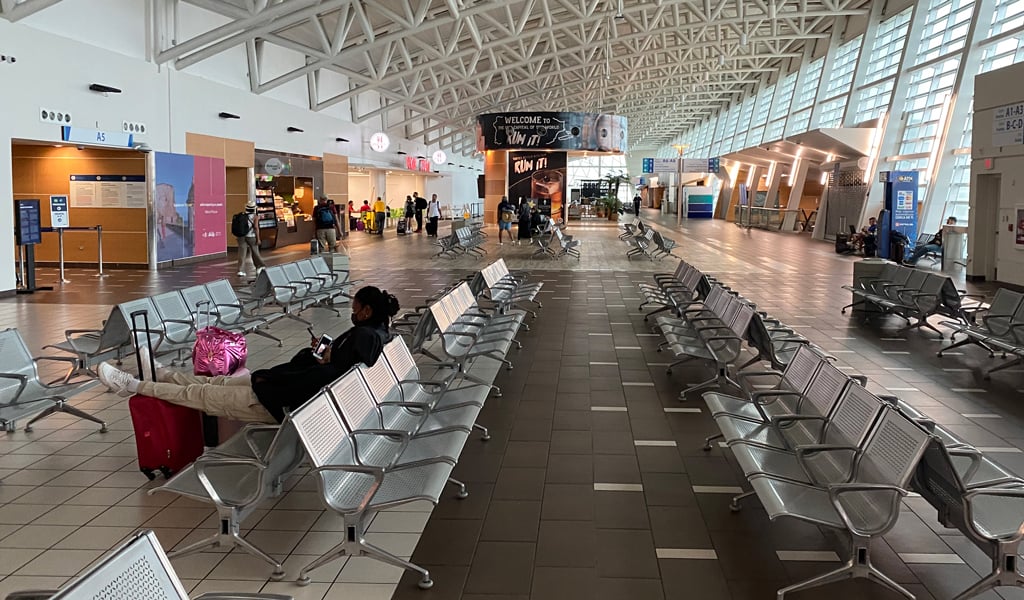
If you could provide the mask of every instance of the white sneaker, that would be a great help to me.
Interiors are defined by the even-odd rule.
[[[100,363],[98,370],[98,374],[99,380],[113,392],[120,396],[125,397],[131,396],[137,389],[139,381],[128,373],[120,370],[106,363]]]
[[[143,379],[151,381],[159,381],[161,373],[166,370],[166,365],[162,363],[154,358],[152,363],[155,367],[155,373],[149,373],[150,369],[150,356],[148,347],[143,346],[138,350],[138,354],[143,366],[143,371],[146,375]]]
[[[499,246],[503,246],[503,242],[499,242]]]
[[[262,273],[265,269],[266,268],[261,266],[256,269],[256,274],[258,275]]]
[[[246,272],[244,271],[238,271],[237,274],[238,276],[242,277],[246,276]]]

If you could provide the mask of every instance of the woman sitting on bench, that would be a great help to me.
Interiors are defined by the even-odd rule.
[[[351,315],[353,326],[333,341],[320,359],[313,356],[312,347],[302,349],[289,362],[239,377],[221,376],[210,377],[198,376],[157,365],[154,381],[141,381],[131,374],[104,363],[98,367],[99,380],[112,391],[122,396],[137,394],[154,397],[202,411],[209,415],[249,422],[278,423],[284,420],[285,411],[297,408],[358,363],[373,366],[390,337],[389,328],[390,319],[400,310],[398,300],[392,295],[373,286],[360,288],[352,300]],[[150,359],[146,348],[140,348],[140,357],[145,366]]]

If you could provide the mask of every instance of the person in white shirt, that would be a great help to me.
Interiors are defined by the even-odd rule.
[[[432,198],[428,203],[427,210],[427,214],[429,225],[427,234],[432,236],[437,238],[438,222],[440,215],[439,201],[437,199],[437,194],[432,194]]]

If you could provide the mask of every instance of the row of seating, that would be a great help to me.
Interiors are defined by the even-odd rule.
[[[955,343],[938,351],[938,357],[953,349],[971,344],[979,346],[988,351],[990,357],[994,357],[997,350],[1001,352],[1004,359],[1011,355],[1013,358],[986,370],[984,378],[989,379],[992,373],[1012,367],[1024,361],[1024,294],[1000,287],[989,305],[979,305],[965,310],[968,317],[968,321],[944,321],[939,324],[953,329],[951,336]],[[954,340],[959,334],[965,337],[959,341]]]
[[[483,246],[486,236],[482,226],[465,226],[454,230],[451,234],[438,238],[435,244],[438,248],[437,253],[432,257],[436,258],[441,257],[456,258],[463,255],[477,257],[481,257],[487,254],[487,250]]]
[[[581,255],[582,241],[569,234],[564,233],[564,224],[553,224],[550,219],[543,222],[542,226],[533,235],[533,240],[537,248],[531,257],[533,259],[543,256],[552,259],[559,259],[566,256],[573,257],[580,261]]]
[[[269,267],[261,270],[251,288],[250,297],[258,303],[259,308],[270,307],[280,307],[282,316],[296,320],[308,326],[309,322],[299,316],[304,311],[310,308],[322,308],[339,314],[333,304],[346,302],[350,297],[349,290],[355,282],[351,280],[347,271],[339,271],[328,265],[322,255],[311,258]]]
[[[731,508],[738,511],[741,498],[757,495],[771,520],[786,517],[846,532],[850,541],[848,559],[840,568],[778,590],[778,597],[852,577],[868,577],[911,599],[915,596],[871,564],[871,541],[893,529],[900,515],[902,499],[930,440],[930,434],[917,423],[843,373],[809,346],[802,346],[784,373],[771,373],[778,381],[771,389],[754,390],[749,385],[741,397],[708,392],[703,397],[722,434],[714,437],[724,437],[752,489],[732,500]],[[741,378],[746,381],[769,373],[749,373]]]
[[[467,496],[465,485],[449,477],[472,430],[480,429],[484,440],[490,439],[487,429],[475,421],[493,385],[494,372],[476,368],[476,359],[488,357],[512,367],[506,357],[525,312],[488,310],[479,307],[464,281],[427,307],[441,337],[432,348],[441,358],[431,366],[437,373],[422,373],[404,339],[398,335],[385,346],[383,355],[374,365],[355,368],[291,414],[281,426],[249,425],[234,437],[209,452],[151,493],[170,492],[215,505],[221,519],[212,536],[170,554],[174,558],[217,546],[239,547],[273,565],[272,579],[284,577],[283,565],[239,536],[241,524],[259,505],[281,493],[283,482],[306,457],[317,474],[324,503],[344,519],[346,529],[342,543],[301,570],[299,584],[309,583],[308,572],[341,556],[368,556],[421,574],[421,588],[433,585],[428,572],[365,541],[366,528],[379,510],[418,500],[437,502],[446,481],[459,487],[458,498]]]
[[[967,320],[964,312],[963,299],[971,296],[964,291],[958,289],[949,277],[891,263],[886,265],[878,276],[873,278],[860,278],[852,285],[842,287],[853,293],[854,301],[841,309],[843,315],[848,308],[862,308],[865,322],[877,315],[896,315],[908,323],[901,331],[917,328],[928,328],[942,336],[942,332],[927,321],[932,315],[943,315],[963,323]]]
[[[673,251],[678,246],[676,242],[660,233],[637,217],[631,222],[622,224],[623,232],[618,238],[628,243],[627,258],[631,259],[636,256],[645,257],[652,261],[656,259],[660,260],[666,257],[671,256],[678,258]]]

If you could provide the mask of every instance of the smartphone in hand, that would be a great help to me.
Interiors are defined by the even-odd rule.
[[[317,360],[321,360],[328,348],[330,348],[333,338],[325,334],[320,337],[316,346],[313,350],[313,355]]]

